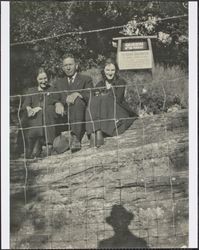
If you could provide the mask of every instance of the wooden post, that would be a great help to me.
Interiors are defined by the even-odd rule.
[[[152,47],[151,40],[150,38],[147,38],[149,49],[151,52],[152,66],[152,78],[154,74],[154,60]]]
[[[122,41],[121,39],[118,39],[117,50],[117,63],[118,65],[118,60],[119,60],[118,56],[120,51],[121,51]]]

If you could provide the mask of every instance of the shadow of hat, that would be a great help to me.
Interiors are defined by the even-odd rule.
[[[58,136],[54,139],[53,144],[53,148],[56,152],[56,153],[60,154],[66,151],[70,148],[69,138],[64,135],[62,135],[62,134]]]
[[[114,226],[115,226],[122,223],[128,225],[130,224],[130,222],[134,217],[133,213],[127,211],[123,206],[119,205],[114,205],[112,208],[110,216],[106,217],[106,222],[111,225]]]

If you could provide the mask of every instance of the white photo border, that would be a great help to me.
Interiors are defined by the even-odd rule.
[[[9,159],[10,155],[9,150],[9,131],[10,97],[10,32],[10,1],[1,1],[1,249],[10,249],[10,213],[9,215],[10,207],[10,168]],[[198,32],[197,13],[198,6],[196,1],[190,1],[189,4],[189,244],[189,248],[198,248],[198,161],[197,157],[198,153],[197,135],[198,129],[197,123],[198,119],[197,99],[198,89],[197,83],[198,83],[197,67],[198,63],[197,59],[198,51],[198,43],[197,36]]]
[[[10,166],[9,159],[10,155],[9,150],[9,139],[10,137],[9,132],[9,128],[10,100],[9,96],[10,96],[10,45],[10,2],[2,1],[1,4],[1,249],[10,249],[10,212],[9,214],[10,208]]]
[[[197,56],[198,54],[198,36],[197,38],[198,30],[197,16],[198,4],[196,1],[190,1],[189,4],[189,248],[194,248],[198,247],[198,163],[198,157],[197,159],[198,151],[197,137],[198,127],[197,123],[198,119],[198,108],[197,104],[198,104],[197,100],[198,96],[198,70],[197,72],[198,64]]]

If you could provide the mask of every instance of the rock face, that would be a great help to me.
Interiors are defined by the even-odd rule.
[[[129,248],[128,239],[137,239],[148,247],[167,248],[180,247],[188,244],[188,118],[187,109],[171,113],[151,116],[136,120],[129,130],[120,136],[106,139],[106,144],[98,149],[90,149],[88,140],[84,139],[82,150],[74,154],[67,152],[63,154],[50,156],[44,159],[25,162],[21,159],[11,162],[11,249],[33,249],[94,248],[101,246],[106,242],[114,248],[118,244],[115,239],[125,239],[124,246]],[[113,214],[112,207],[119,205],[134,216],[129,223],[121,213],[115,216],[112,225],[107,223],[107,217]],[[138,246],[135,240],[135,244],[131,241],[131,248]],[[129,233],[129,238],[124,235],[128,235],[126,229]]]

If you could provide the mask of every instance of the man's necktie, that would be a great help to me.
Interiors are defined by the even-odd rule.
[[[68,81],[69,87],[72,83],[72,78],[69,78]]]

